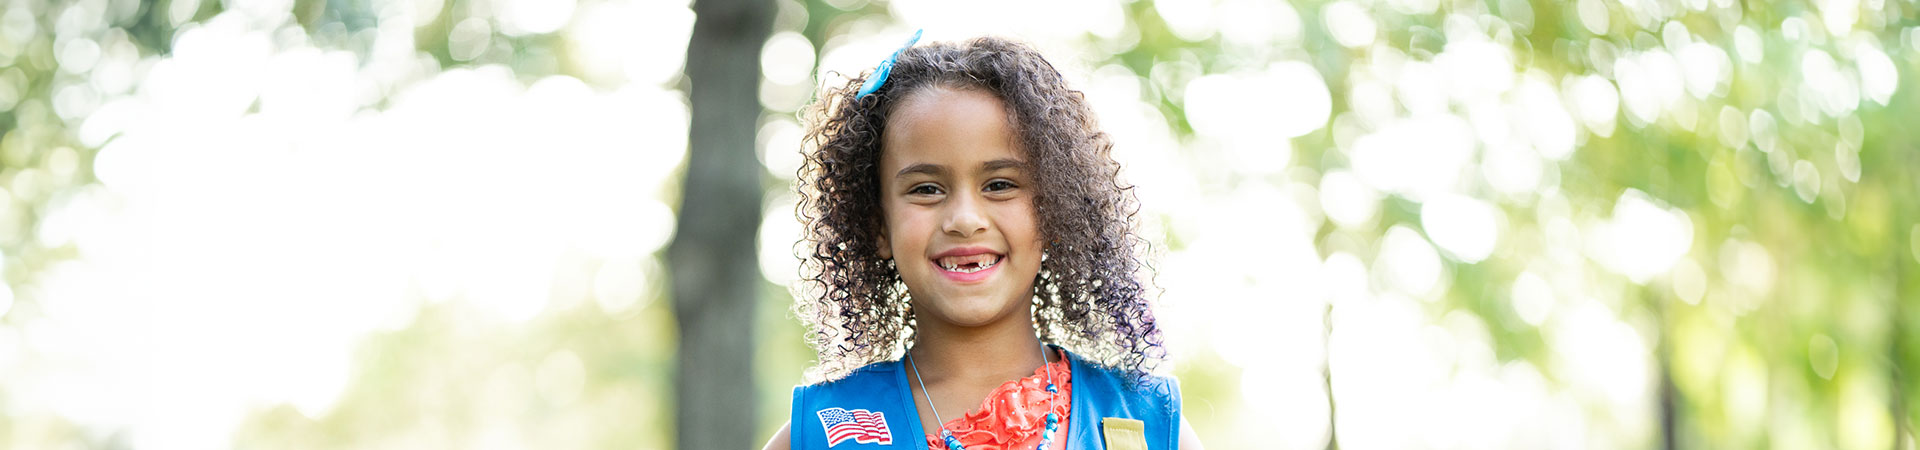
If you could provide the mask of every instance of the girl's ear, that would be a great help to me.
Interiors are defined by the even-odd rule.
[[[881,260],[891,260],[893,257],[890,246],[890,241],[888,237],[888,232],[883,225],[877,238],[878,244],[877,253]]]

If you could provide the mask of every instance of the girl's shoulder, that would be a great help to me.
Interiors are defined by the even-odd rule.
[[[882,381],[890,377],[899,376],[904,368],[902,360],[895,359],[870,363],[842,374],[828,378],[797,386],[796,389],[803,388],[824,388],[866,384],[877,381]]]
[[[1169,407],[1177,408],[1180,396],[1178,380],[1174,377],[1149,374],[1140,377],[1121,369],[1105,366],[1068,352],[1068,356],[1073,362],[1072,369],[1076,388],[1085,387],[1089,389],[1088,393],[1103,393],[1113,396],[1125,397],[1139,401],[1151,401],[1165,404]]]
[[[789,420],[791,424],[790,448],[850,448],[839,444],[848,443],[854,449],[891,445],[896,440],[909,444],[920,438],[917,417],[910,394],[906,394],[905,378],[898,360],[872,363],[834,379],[794,387]]]
[[[1178,381],[1174,377],[1153,375],[1135,376],[1132,372],[1096,364],[1069,353],[1072,362],[1073,406],[1069,429],[1102,430],[1120,427],[1138,431],[1136,439],[1149,449],[1177,449],[1182,403]],[[1089,447],[1095,449],[1093,433],[1086,433],[1074,448]]]
[[[890,407],[897,402],[894,394],[903,389],[905,378],[902,364],[898,359],[871,363],[833,378],[796,386],[793,390],[793,400],[796,407],[806,404],[841,404],[850,402]]]

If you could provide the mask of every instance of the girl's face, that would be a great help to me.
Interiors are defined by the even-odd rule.
[[[892,258],[911,295],[916,316],[924,325],[929,320],[962,327],[976,327],[1028,313],[1043,248],[1032,200],[1033,190],[1024,159],[1011,132],[1003,103],[991,94],[973,90],[943,88],[934,86],[909,94],[890,117],[883,137],[879,171],[884,222],[880,256]]]

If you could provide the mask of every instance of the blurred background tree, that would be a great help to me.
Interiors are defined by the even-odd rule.
[[[803,124],[795,114],[820,86],[869,69],[917,27],[937,41],[998,32],[1035,42],[1092,101],[1143,201],[1142,227],[1157,245],[1161,309],[1195,429],[1217,448],[1911,448],[1920,344],[1920,228],[1915,79],[1920,66],[1920,6],[1911,0],[1728,1],[1150,0],[1103,2],[780,0],[762,4],[766,31],[715,34],[758,58],[727,58],[696,45],[709,3],[645,0],[13,0],[0,21],[0,418],[0,448],[658,448],[755,445],[787,418],[788,393],[812,358],[788,309],[796,266],[792,184]],[[682,202],[759,208],[716,223],[755,230],[754,267],[730,271],[685,260],[743,245]],[[701,84],[736,77],[722,102],[753,121],[704,151]],[[684,359],[706,344],[725,346],[739,369],[704,369]],[[703,188],[703,158],[728,156],[714,180],[761,187],[752,193]],[[725,441],[674,436],[714,425],[727,416]],[[719,286],[751,285],[752,293],[692,290],[703,274]],[[747,306],[698,325],[697,306]],[[705,62],[738,64],[706,76]],[[695,201],[705,193],[753,200]]]
[[[758,103],[759,56],[773,20],[773,3],[759,0],[702,0],[692,5],[697,17],[687,52],[686,79],[690,82],[689,97],[691,116],[688,162],[675,236],[668,253],[678,330],[676,394],[676,447],[684,449],[748,449],[758,443],[754,434],[740,432],[741,424],[757,417],[754,362],[755,327],[741,325],[753,322],[761,297],[755,241],[761,217],[764,166],[756,159],[754,134],[763,109]]]

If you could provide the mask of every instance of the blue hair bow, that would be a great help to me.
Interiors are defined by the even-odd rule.
[[[890,74],[891,69],[899,55],[912,46],[919,40],[924,29],[916,31],[908,41],[899,49],[882,61],[864,83],[858,92],[856,98],[862,98],[873,93],[883,86]]]

